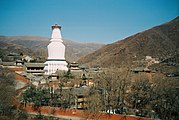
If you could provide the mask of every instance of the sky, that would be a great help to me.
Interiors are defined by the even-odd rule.
[[[0,0],[0,35],[7,36],[38,36],[51,37],[51,25],[58,24],[62,26],[62,37],[68,39],[73,40],[79,42],[97,42],[109,44],[114,42],[125,38],[158,25],[162,24],[171,20],[179,16],[179,0]]]

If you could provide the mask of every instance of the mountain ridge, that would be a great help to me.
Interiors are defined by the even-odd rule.
[[[175,54],[178,54],[179,50],[179,17],[177,17],[171,21],[151,28],[133,35],[126,38],[104,46],[96,51],[88,55],[83,57],[78,60],[79,63],[84,64],[91,67],[97,66],[102,67],[122,67],[126,66],[130,67],[135,66],[140,66],[144,65],[138,61],[144,60],[146,56],[151,56],[157,58],[164,59],[169,57]]]
[[[23,46],[32,50],[33,52],[34,50],[34,55],[38,55],[35,53],[39,52],[43,52],[43,56],[46,57],[47,57],[47,46],[50,42],[50,38],[38,36],[0,36],[0,42],[9,43],[19,46]],[[63,39],[64,43],[66,47],[66,59],[71,62],[76,61],[77,61],[77,59],[84,55],[86,55],[90,53],[104,45],[105,44],[99,43],[91,43],[85,42],[85,43],[73,41],[68,39]]]

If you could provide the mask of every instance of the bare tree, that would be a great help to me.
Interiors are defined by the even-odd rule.
[[[87,117],[91,117],[93,119],[98,120],[100,116],[99,117],[99,112],[102,111],[102,105],[103,107],[101,99],[102,96],[100,95],[100,91],[96,90],[95,86],[94,88],[93,86],[89,91],[88,95],[87,96],[87,100],[86,104],[87,108],[86,113],[87,113]]]
[[[122,113],[125,105],[125,99],[129,84],[129,80],[128,77],[129,75],[127,70],[114,68],[102,72],[96,75],[95,81],[96,89],[101,91],[101,102],[103,103],[102,110],[109,113],[118,111],[118,113]]]
[[[153,80],[153,84],[152,84],[154,92],[153,97],[152,95],[153,99],[151,102],[151,105],[156,112],[159,116],[161,119],[168,120],[174,120],[179,119],[179,113],[178,115],[179,107],[179,98],[178,89],[179,83],[177,79],[173,78],[166,77],[163,75],[156,75]]]

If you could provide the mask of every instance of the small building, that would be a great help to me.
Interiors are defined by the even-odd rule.
[[[78,109],[83,110],[87,108],[87,100],[86,96],[89,91],[89,88],[87,87],[80,87],[78,88],[73,88],[72,90],[75,95],[75,108]]]
[[[81,94],[77,94],[76,97],[75,104],[76,102],[76,109],[83,110],[87,108],[86,101],[87,103],[87,99],[85,95]]]
[[[44,74],[44,70],[43,70],[45,65],[43,64],[45,63],[25,63],[24,66],[24,70],[28,73],[30,73],[36,75],[43,75]]]
[[[24,65],[24,61],[20,60],[16,60],[16,66],[20,66]]]
[[[51,74],[48,76],[49,83],[50,82],[55,81],[59,81],[59,75],[55,73]]]
[[[79,65],[78,63],[74,62],[72,62],[69,66],[70,70],[73,71],[80,70]]]
[[[13,62],[2,62],[2,65],[5,66],[15,66],[15,63]]]
[[[148,73],[152,71],[148,68],[146,67],[137,67],[130,70],[135,73],[143,72],[147,72]]]
[[[6,57],[6,61],[7,61],[11,62],[9,61],[13,62],[11,61],[16,61],[17,59],[21,59],[21,58],[20,54],[14,53],[9,53]]]
[[[157,64],[160,63],[159,60],[159,58],[152,58],[152,56],[146,56],[145,61],[147,62],[147,66],[149,66],[153,64]]]
[[[22,57],[22,61],[24,61],[29,62],[34,60],[34,59],[27,55],[25,55]]]

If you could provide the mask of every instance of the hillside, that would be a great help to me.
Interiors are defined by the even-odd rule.
[[[13,37],[5,36],[0,36],[0,42],[6,43],[7,44],[2,46],[6,48],[3,49],[3,51],[14,51],[10,49],[12,48],[10,47],[7,49],[9,50],[5,49],[11,44],[13,44],[15,46],[19,46],[27,48],[33,51],[30,52],[33,53],[34,56],[42,56],[47,57],[47,46],[50,42],[50,39],[46,37],[32,36],[11,36]],[[81,57],[90,53],[98,49],[105,44],[99,43],[83,43],[72,41],[73,40],[63,39],[64,43],[66,46],[66,59],[71,62],[75,61]]]
[[[142,60],[144,60],[146,56],[151,56],[157,58],[161,59],[159,60],[167,59],[177,54],[179,54],[179,17],[178,17],[173,20],[164,24],[157,26],[145,31],[141,32],[122,40],[120,40],[114,43],[103,46],[102,48],[86,56],[81,58],[78,62],[82,64],[86,64],[88,66],[113,67],[122,67],[127,66],[125,67],[139,66],[143,65]]]
[[[0,58],[4,59],[5,60],[7,55],[11,53],[20,53],[18,54],[22,53],[30,55],[33,55],[34,53],[35,52],[30,49],[26,47],[19,45],[17,45],[12,43],[8,43],[0,41]]]

